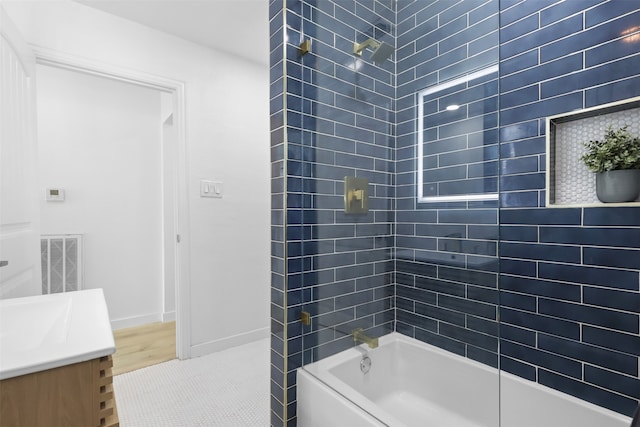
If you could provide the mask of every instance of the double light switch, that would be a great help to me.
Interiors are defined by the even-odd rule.
[[[223,183],[219,181],[201,180],[200,183],[200,196],[208,198],[223,198]]]

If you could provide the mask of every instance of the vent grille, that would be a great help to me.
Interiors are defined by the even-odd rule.
[[[42,287],[42,294],[48,294],[75,291],[82,289],[82,235],[41,235],[41,242]]]

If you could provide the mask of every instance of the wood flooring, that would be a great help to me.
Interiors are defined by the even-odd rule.
[[[112,374],[117,375],[145,367],[168,361],[176,358],[176,338],[175,321],[171,322],[160,322],[129,328],[114,331],[114,338],[116,346],[116,352],[113,356],[113,363]]]

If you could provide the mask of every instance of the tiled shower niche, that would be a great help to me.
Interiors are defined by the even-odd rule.
[[[615,129],[628,125],[628,131],[634,136],[640,136],[640,97],[630,99],[588,109],[547,117],[547,186],[547,207],[589,206],[600,205],[605,206],[629,206],[640,205],[640,197],[634,202],[616,204],[612,203],[605,204],[599,201],[596,195],[595,180],[595,174],[589,170],[580,158],[587,151],[582,144],[592,140],[603,140],[606,129],[611,125]]]

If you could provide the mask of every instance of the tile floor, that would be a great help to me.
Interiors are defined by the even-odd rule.
[[[121,427],[267,427],[269,423],[269,339],[259,341],[209,355],[184,361],[174,360],[113,377]]]

